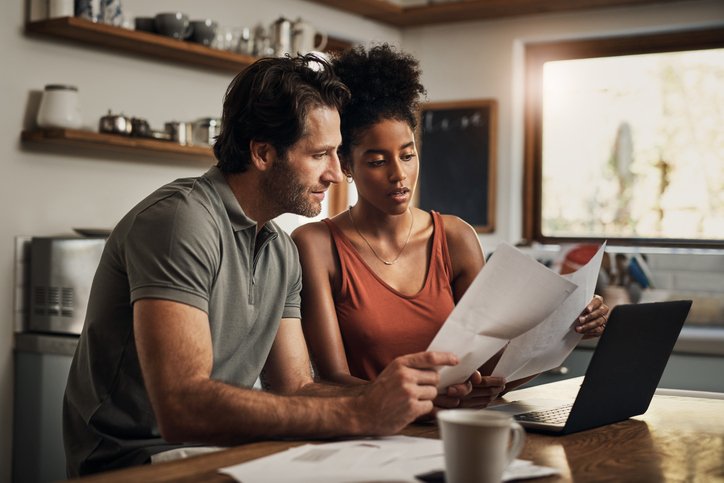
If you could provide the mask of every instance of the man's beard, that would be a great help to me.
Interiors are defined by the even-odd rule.
[[[299,179],[298,174],[290,167],[287,157],[279,158],[273,163],[269,172],[262,180],[262,187],[265,193],[270,196],[271,202],[275,204],[280,213],[292,213],[308,217],[312,217],[318,215],[321,211],[321,204],[310,197],[311,189],[303,184]],[[320,186],[320,190],[325,188]]]

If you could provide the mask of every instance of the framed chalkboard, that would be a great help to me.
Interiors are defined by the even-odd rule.
[[[419,135],[421,165],[418,192],[418,204],[420,208],[458,216],[473,226],[480,233],[494,232],[495,200],[495,189],[497,102],[491,99],[440,103],[430,103],[422,105]]]

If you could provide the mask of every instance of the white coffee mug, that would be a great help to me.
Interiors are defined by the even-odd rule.
[[[445,470],[446,483],[499,483],[507,466],[521,453],[525,439],[525,431],[509,414],[487,410],[459,409],[437,412],[437,419],[444,448]]]
[[[291,49],[293,54],[306,54],[317,51],[322,51],[326,45],[328,38],[326,33],[317,31],[315,27],[301,19],[297,19],[292,26]],[[316,38],[318,34],[320,37],[320,42],[316,45]]]

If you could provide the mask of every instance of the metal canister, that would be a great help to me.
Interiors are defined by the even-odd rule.
[[[99,21],[101,18],[101,0],[75,0],[74,11],[76,17],[80,17],[95,22]]]
[[[278,57],[282,57],[290,53],[291,48],[292,25],[291,21],[283,17],[279,17],[271,26],[271,45],[274,50],[274,55]]]
[[[181,145],[188,145],[193,144],[192,133],[192,124],[188,122],[181,122],[173,121],[165,123],[165,131],[169,133],[171,140]]]
[[[201,118],[193,123],[193,144],[213,146],[220,131],[221,124],[221,120],[217,118]]]

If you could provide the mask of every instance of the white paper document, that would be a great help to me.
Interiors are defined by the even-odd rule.
[[[535,327],[516,337],[508,344],[503,355],[493,371],[492,376],[505,377],[509,382],[537,374],[560,366],[583,337],[574,330],[576,320],[593,296],[606,244],[604,243],[586,265],[575,272],[562,276],[578,286],[573,293],[551,314]]]
[[[401,482],[420,483],[414,475],[445,470],[442,440],[401,436],[392,436],[381,438],[369,438],[322,444],[308,444],[244,463],[220,469],[219,472],[225,474],[242,483],[321,482],[339,483],[348,482]],[[505,472],[504,480],[545,476],[557,474],[557,469],[537,466],[527,461],[515,460]]]
[[[462,382],[510,341],[533,328],[556,310],[578,286],[574,283],[554,272],[510,245],[501,244],[467,290],[431,343],[427,350],[451,352],[459,357],[460,363],[453,367],[443,367],[440,371],[440,382],[438,387],[442,389],[452,384]]]

